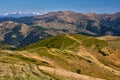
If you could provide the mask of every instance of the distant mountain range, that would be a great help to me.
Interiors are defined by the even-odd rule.
[[[29,16],[21,17],[8,16],[1,18],[0,19],[0,80],[120,80],[120,12],[113,14],[101,14],[91,13],[85,14],[67,11],[60,11],[56,12],[52,12],[42,15]],[[85,35],[89,35],[90,36],[85,36]]]
[[[31,16],[22,17],[18,18],[12,17],[8,17],[0,18],[0,41],[2,41],[8,44],[14,45],[17,46],[24,46],[32,43],[43,39],[52,36],[60,34],[73,33],[82,34],[92,36],[102,36],[107,35],[120,36],[120,12],[112,14],[102,14],[90,13],[86,14],[73,12],[69,11],[60,11],[56,12],[51,12],[43,15]],[[18,14],[20,14],[19,12]]]
[[[39,12],[34,12],[30,13],[22,12],[13,12],[9,13],[5,13],[0,15],[0,18],[8,17],[21,18],[19,17],[32,16],[41,15],[43,13]]]

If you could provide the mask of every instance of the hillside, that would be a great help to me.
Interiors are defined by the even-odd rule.
[[[108,40],[103,37],[95,37],[97,38],[85,36],[77,34],[63,34],[65,35],[60,35],[43,40],[14,51],[8,50],[0,50],[0,71],[1,71],[0,75],[0,79],[3,80],[51,80],[119,80],[120,78],[120,45],[120,39],[119,37],[113,38]],[[113,44],[115,45],[110,45]]]
[[[60,11],[56,12],[50,12],[46,14],[37,16],[28,17],[14,18],[10,17],[0,18],[0,41],[6,42],[7,43],[11,45],[22,47],[38,41],[41,40],[42,40],[51,36],[53,36],[61,34],[65,34],[74,33],[87,35],[92,36],[104,36],[109,35],[116,36],[120,36],[120,12],[112,14],[105,14],[87,13],[88,14],[79,13],[68,11]],[[25,29],[22,31],[14,32],[14,29],[17,25],[18,26],[22,28],[21,30]],[[10,21],[12,21],[12,23],[10,26]],[[13,29],[9,29],[12,28],[14,28]],[[12,37],[12,38],[10,37],[11,35]],[[10,27],[8,27],[9,25]],[[19,29],[20,31],[20,28]]]
[[[52,35],[45,33],[43,30],[42,32],[42,28],[38,27],[40,28],[36,28],[32,27],[32,28],[29,26],[23,23],[19,23],[11,21],[7,21],[7,22],[0,23],[0,41],[10,45],[16,46],[20,45],[18,46],[22,46],[21,47],[37,41],[50,37]]]

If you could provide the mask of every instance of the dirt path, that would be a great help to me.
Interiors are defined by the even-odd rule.
[[[69,35],[66,35],[67,37],[79,43],[80,44],[82,44],[82,42],[73,37]]]
[[[89,76],[79,74],[68,71],[67,71],[63,69],[57,69],[43,66],[39,66],[38,68],[43,71],[48,73],[49,74],[53,75],[54,76],[58,76],[66,80],[104,80],[106,79],[102,79]]]

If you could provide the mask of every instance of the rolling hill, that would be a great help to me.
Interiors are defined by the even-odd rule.
[[[119,80],[120,78],[120,45],[120,38],[118,37],[107,36],[99,37],[90,37],[82,35],[76,34],[63,34],[61,35],[55,36],[29,45],[22,48],[18,50],[13,51],[11,50],[0,50],[0,77],[1,80],[50,80]]]

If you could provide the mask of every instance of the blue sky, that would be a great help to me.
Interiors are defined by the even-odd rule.
[[[64,10],[65,11],[70,11],[83,12],[87,13],[85,12],[90,12],[105,13],[112,13],[120,11],[120,0],[0,0],[0,13],[15,12],[21,11],[22,12],[31,12],[36,11],[43,12],[58,11]]]

